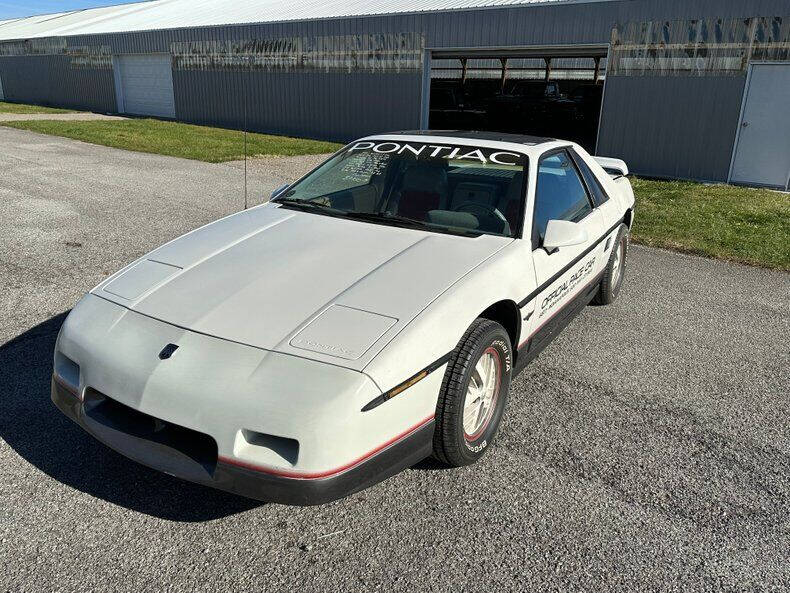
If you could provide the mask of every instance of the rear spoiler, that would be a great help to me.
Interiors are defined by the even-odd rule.
[[[630,173],[627,165],[623,160],[605,157],[594,157],[597,163],[610,175],[615,179],[621,177],[627,176]]]

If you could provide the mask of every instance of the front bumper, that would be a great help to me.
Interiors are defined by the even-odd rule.
[[[137,461],[176,476],[264,500],[304,504],[321,503],[365,487],[429,454],[428,435],[442,373],[435,373],[410,389],[409,394],[365,413],[362,408],[382,392],[369,376],[354,370],[271,351],[267,351],[186,330],[140,314],[90,294],[85,296],[66,319],[57,340],[54,363],[56,376],[62,379],[62,388],[53,387],[53,398],[62,410],[104,443]],[[164,346],[178,345],[171,357],[159,358]]]
[[[342,498],[378,483],[431,455],[434,426],[434,418],[429,418],[379,449],[330,475],[298,478],[244,466],[218,455],[216,443],[210,436],[157,419],[127,407],[96,392],[87,392],[83,400],[53,376],[51,394],[52,400],[59,410],[104,444],[139,463],[183,479],[262,501],[302,506],[321,504]]]

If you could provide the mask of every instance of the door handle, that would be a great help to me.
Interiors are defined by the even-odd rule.
[[[743,122],[742,125],[742,127],[746,128],[750,126],[749,122]]]

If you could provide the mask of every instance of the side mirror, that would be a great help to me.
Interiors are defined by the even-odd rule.
[[[273,199],[277,197],[286,191],[290,186],[289,184],[286,184],[274,190],[271,194],[271,199]]]
[[[578,224],[573,222],[561,220],[550,220],[547,225],[543,246],[546,251],[550,254],[555,253],[559,248],[583,244],[588,241],[588,234],[586,230]]]

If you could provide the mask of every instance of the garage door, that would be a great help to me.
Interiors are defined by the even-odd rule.
[[[175,118],[175,111],[173,87],[171,58],[169,54],[142,54],[140,55],[125,55],[117,56],[115,62],[119,112],[137,115],[149,115],[170,118]]]

